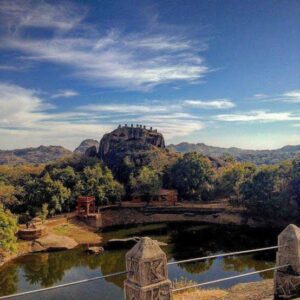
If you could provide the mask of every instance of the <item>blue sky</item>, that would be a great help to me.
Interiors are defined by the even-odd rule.
[[[73,150],[84,138],[100,139],[103,134],[113,129],[120,123],[125,124],[137,123],[155,127],[165,135],[167,143],[177,143],[182,141],[199,142],[217,146],[232,146],[255,149],[276,148],[289,144],[300,144],[300,2],[296,0],[268,1],[213,1],[125,1],[52,1],[0,0],[0,149],[9,149],[43,145],[62,145]]]

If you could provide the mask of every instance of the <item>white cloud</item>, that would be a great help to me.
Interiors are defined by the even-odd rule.
[[[296,121],[300,120],[300,116],[299,114],[295,114],[291,112],[279,112],[257,111],[250,111],[252,112],[244,113],[222,114],[215,116],[215,119],[220,121],[231,122],[268,122],[289,121]]]
[[[197,108],[214,109],[227,109],[235,107],[235,105],[231,100],[227,99],[217,99],[213,100],[209,100],[205,101],[201,100],[185,100],[184,103],[185,105]]]
[[[134,34],[125,34],[120,31],[113,29],[104,34],[100,32],[83,22],[84,15],[73,3],[72,7],[63,5],[54,5],[44,2],[38,5],[28,0],[24,6],[21,2],[17,5],[4,1],[1,7],[2,24],[21,27],[44,27],[59,30],[59,34],[55,34],[48,38],[36,38],[25,37],[21,29],[14,35],[9,30],[1,41],[1,47],[18,50],[26,54],[26,59],[41,61],[48,61],[69,67],[75,75],[92,82],[97,85],[118,87],[137,90],[146,90],[157,85],[175,81],[196,82],[203,77],[210,71],[199,52],[205,50],[205,43],[196,42],[189,36],[180,34],[169,26],[167,31],[163,26],[155,32],[148,30]]]
[[[83,7],[74,6],[65,2],[64,4],[58,2],[54,5],[43,1],[38,2],[30,0],[15,0],[13,1],[5,0],[0,2],[0,13],[1,23],[6,26],[11,30],[21,30],[25,28],[50,28],[65,31],[70,30],[78,25],[86,15],[87,10]]]
[[[300,103],[300,90],[290,90],[292,91],[287,91],[280,94],[271,95],[263,94],[255,94],[253,97],[260,100],[270,102],[274,101],[278,102],[295,103]]]
[[[190,113],[184,112],[184,107],[179,104],[171,104],[167,102],[154,103],[147,102],[132,104],[125,104],[119,103],[111,104],[79,106],[63,112],[57,112],[56,108],[51,106],[40,97],[41,93],[12,84],[0,82],[0,130],[1,138],[0,149],[5,149],[54,144],[59,144],[71,149],[75,148],[83,139],[88,138],[100,139],[103,134],[112,130],[120,123],[134,124],[139,123],[156,128],[163,133],[167,140],[188,135],[195,131],[203,129],[204,125],[200,118]]]
[[[0,83],[0,127],[5,128],[21,128],[31,126],[34,122],[44,120],[44,115],[40,112],[48,105],[44,105],[40,98],[38,98],[34,90],[26,89],[12,84],[4,83]]]
[[[284,93],[283,96],[284,97],[286,97],[286,100],[287,102],[300,103],[300,90],[292,90],[294,91],[289,91]]]
[[[21,67],[17,67],[12,65],[0,65],[0,70],[3,71],[18,71],[22,69]]]
[[[73,97],[78,95],[78,91],[77,93],[76,91],[67,89],[68,90],[62,90],[57,93],[53,95],[52,94],[52,98],[66,98]]]

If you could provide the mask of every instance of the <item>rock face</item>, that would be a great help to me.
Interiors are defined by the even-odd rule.
[[[74,153],[85,154],[87,150],[89,150],[91,147],[96,148],[96,152],[98,152],[99,146],[99,142],[97,140],[91,139],[87,139],[83,141],[82,141],[80,145],[74,150]]]
[[[75,240],[69,237],[64,236],[60,236],[52,234],[50,234],[46,236],[38,239],[33,242],[32,246],[32,250],[33,252],[52,251],[67,250],[75,248],[78,244]]]
[[[120,126],[110,133],[104,135],[101,140],[98,155],[101,160],[111,169],[116,178],[122,182],[126,182],[129,175],[125,172],[130,172],[135,168],[158,163],[162,166],[164,161],[169,161],[168,152],[165,148],[165,144],[163,135],[152,128],[148,129],[144,126],[139,125],[134,127],[133,125],[129,126]]]
[[[157,130],[148,129],[144,126],[140,125],[135,127],[132,125],[129,127],[125,125],[124,127],[120,126],[116,129],[110,133],[104,135],[100,141],[99,154],[100,158],[104,160],[112,151],[119,150],[119,148],[128,149],[135,145],[140,147],[152,145],[161,148],[165,148],[165,144],[164,139],[162,134],[157,132]]]

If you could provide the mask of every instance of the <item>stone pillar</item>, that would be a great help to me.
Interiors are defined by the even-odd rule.
[[[127,278],[124,283],[125,296],[125,300],[172,300],[171,287],[171,282],[168,278],[167,265],[167,260],[166,255],[157,244],[157,242],[147,237],[143,237],[126,255],[126,270],[130,273],[127,273]]]
[[[292,224],[290,224],[282,231],[278,237],[278,244],[279,248],[276,257],[276,266],[280,266],[288,264],[290,266],[283,268],[279,269],[275,271],[274,280],[274,299],[278,300],[281,299],[294,299],[300,297],[300,228]]]

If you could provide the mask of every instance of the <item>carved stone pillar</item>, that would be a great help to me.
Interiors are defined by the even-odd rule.
[[[168,278],[167,265],[167,261],[166,254],[161,249],[155,241],[147,237],[143,237],[126,255],[126,270],[130,273],[127,273],[127,278],[124,283],[125,295],[125,300],[172,300],[171,287],[171,282]]]
[[[290,266],[283,268],[279,269],[275,271],[274,284],[274,299],[278,300],[281,299],[294,299],[300,297],[300,228],[292,224],[290,224],[282,231],[278,237],[278,244],[279,248],[276,257],[276,266],[280,266],[288,264]]]

